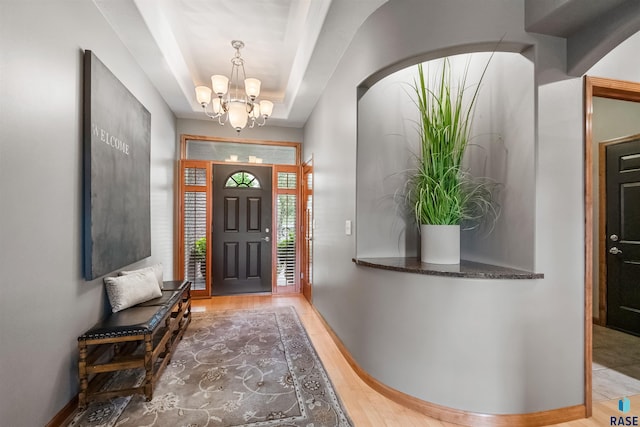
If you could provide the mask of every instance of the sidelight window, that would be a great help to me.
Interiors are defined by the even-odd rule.
[[[297,193],[298,175],[296,171],[286,172],[277,172],[276,209],[277,273],[277,280],[276,282],[278,287],[289,286],[295,286],[297,282],[297,220],[298,216],[297,201],[298,194]]]
[[[206,275],[208,259],[206,238],[207,234],[207,195],[206,191],[207,177],[207,167],[185,167],[183,171],[184,191],[182,197],[182,236],[183,270],[183,277],[191,281],[193,290],[204,290],[206,286]]]

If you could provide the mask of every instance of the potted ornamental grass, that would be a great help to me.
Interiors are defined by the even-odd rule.
[[[420,229],[421,262],[440,264],[458,264],[460,260],[460,228],[475,228],[486,219],[497,219],[498,211],[494,198],[495,183],[488,179],[472,177],[463,165],[463,158],[470,143],[470,134],[474,111],[481,83],[486,73],[489,62],[485,66],[478,81],[472,85],[468,85],[469,61],[458,79],[454,81],[449,58],[444,58],[440,72],[430,77],[421,64],[418,65],[418,75],[413,85],[415,101],[419,114],[418,127],[420,150],[416,157],[416,167],[407,182],[406,196]]]

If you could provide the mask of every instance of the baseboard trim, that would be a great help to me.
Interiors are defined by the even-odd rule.
[[[486,414],[470,412],[434,404],[417,398],[390,387],[379,381],[362,369],[342,342],[314,305],[311,306],[329,333],[339,350],[356,373],[366,384],[381,394],[399,404],[430,417],[443,421],[471,427],[536,427],[566,422],[587,417],[585,404],[532,413],[522,414]]]
[[[76,395],[72,400],[67,403],[46,425],[45,427],[59,427],[63,425],[63,424],[75,410],[78,405],[78,396]]]

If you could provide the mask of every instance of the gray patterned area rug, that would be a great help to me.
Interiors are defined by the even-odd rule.
[[[78,412],[72,416],[69,426],[114,427],[134,426],[209,427],[244,426],[347,427],[352,425],[293,307],[279,307],[259,310],[228,310],[210,313],[195,313],[182,341],[177,347],[172,360],[165,370],[154,391],[154,398],[148,402],[141,395],[90,404],[85,411]],[[114,378],[119,383],[135,383],[141,381],[140,372],[129,372]]]

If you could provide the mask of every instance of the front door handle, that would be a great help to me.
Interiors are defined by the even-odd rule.
[[[621,250],[616,247],[613,247],[609,249],[609,253],[615,255],[617,255],[622,253],[622,250]]]
[[[271,241],[270,240],[270,237],[268,236],[264,237],[261,239],[267,242]]]

